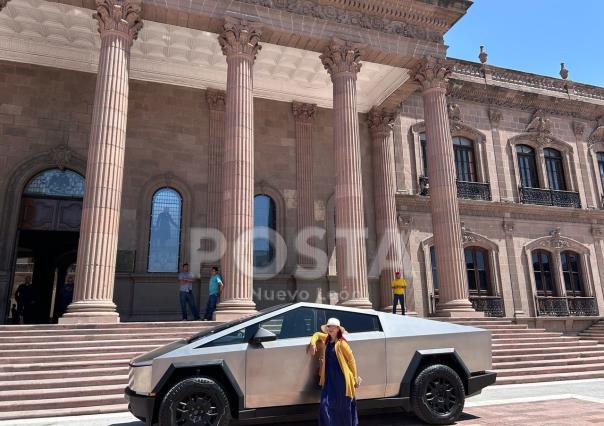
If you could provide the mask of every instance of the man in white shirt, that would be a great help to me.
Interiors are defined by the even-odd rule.
[[[178,275],[180,287],[179,295],[182,315],[182,320],[187,321],[187,305],[188,305],[192,313],[194,320],[196,321],[200,319],[199,312],[196,307],[193,294],[192,287],[193,278],[189,270],[189,264],[183,263],[181,272]]]

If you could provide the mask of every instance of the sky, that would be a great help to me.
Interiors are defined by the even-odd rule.
[[[445,42],[449,47],[447,56],[478,62],[479,46],[484,45],[491,65],[559,78],[560,63],[564,62],[569,72],[569,80],[604,87],[604,0],[474,0],[474,4],[469,8],[466,14],[445,36]]]

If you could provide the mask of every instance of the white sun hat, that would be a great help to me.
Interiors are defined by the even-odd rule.
[[[325,333],[327,333],[327,327],[330,326],[337,326],[343,334],[347,333],[346,329],[342,326],[341,327],[340,321],[336,318],[329,318],[326,324],[322,325],[321,327],[321,331]]]

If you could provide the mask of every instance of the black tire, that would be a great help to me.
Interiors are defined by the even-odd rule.
[[[168,426],[195,425],[206,426],[228,426],[231,421],[231,416],[229,400],[223,388],[211,378],[203,377],[192,377],[180,381],[167,392],[162,401],[159,411],[159,426]]]
[[[411,402],[414,413],[425,423],[437,425],[445,425],[454,423],[459,417],[463,411],[465,400],[465,393],[463,384],[457,373],[451,368],[445,365],[439,364],[435,364],[427,367],[421,371],[412,384],[411,393]]]

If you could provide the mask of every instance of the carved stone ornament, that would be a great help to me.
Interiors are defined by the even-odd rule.
[[[406,229],[410,228],[413,222],[413,217],[409,215],[402,215],[400,213],[397,217],[397,221],[400,228],[405,229]]]
[[[52,160],[55,164],[60,170],[64,170],[69,163],[72,157],[72,153],[67,145],[62,144],[52,149],[50,153]]]
[[[457,121],[461,121],[461,113],[459,105],[455,103],[449,103],[447,106],[448,113],[449,117],[450,120]]]
[[[112,33],[118,33],[129,37],[131,41],[136,40],[139,32],[143,26],[141,15],[142,9],[142,0],[96,0],[96,12],[92,17],[98,21],[98,30],[101,36]]]
[[[395,119],[395,113],[382,108],[373,107],[369,112],[367,118],[368,124],[371,131],[374,135],[381,134],[388,134],[392,131],[392,127]]]
[[[463,243],[475,242],[475,238],[472,234],[470,228],[466,226],[464,222],[462,222],[461,225],[461,229],[462,239]]]
[[[359,28],[373,30],[389,34],[396,34],[401,36],[425,40],[439,43],[443,42],[442,33],[427,27],[426,23],[434,19],[433,15],[420,14],[417,9],[412,13],[403,13],[399,15],[415,19],[418,25],[414,25],[410,23],[397,20],[392,20],[386,17],[369,14],[332,5],[325,3],[333,3],[344,6],[348,3],[363,3],[357,1],[353,2],[349,0],[328,1],[322,0],[239,0],[240,2],[257,5],[284,11],[291,13],[334,22],[338,24],[349,25]]]
[[[224,31],[219,35],[218,39],[224,55],[228,57],[235,55],[239,55],[244,56],[251,61],[255,61],[257,54],[261,49],[261,45],[259,43],[261,39],[261,32],[259,24],[233,18],[227,17],[224,24]]]
[[[568,68],[567,70],[564,63],[562,61],[560,71],[559,73],[562,79],[566,80],[568,78],[569,74]]]
[[[162,177],[164,180],[166,186],[171,186],[174,181],[176,177],[174,173],[171,172],[167,172],[163,174]]]
[[[489,109],[488,112],[488,116],[490,121],[493,126],[498,126],[502,119],[503,119],[503,115],[501,111],[494,109]]]
[[[450,64],[447,60],[428,56],[417,65],[411,72],[411,77],[421,85],[424,90],[435,88],[446,90],[448,79],[452,72]]]
[[[9,0],[0,0],[0,11],[6,6]]]
[[[550,233],[550,238],[543,241],[539,244],[543,247],[554,249],[561,249],[569,247],[569,242],[563,239],[560,234],[560,228],[554,228]]]
[[[316,110],[316,105],[307,103],[295,102],[295,100],[292,104],[292,110],[295,120],[297,121],[309,123],[313,121]]]
[[[320,56],[322,63],[332,78],[342,73],[352,74],[356,80],[356,74],[360,71],[362,65],[360,62],[361,53],[358,45],[352,43],[339,40],[332,40],[325,50]]]
[[[535,139],[539,145],[544,145],[550,142],[552,138],[551,137],[553,126],[553,124],[550,119],[544,117],[542,110],[537,110],[533,115],[533,117],[525,130],[529,133],[536,134]]]
[[[573,121],[572,126],[573,132],[577,138],[582,137],[584,133],[585,129],[585,124],[579,121]]]
[[[514,232],[514,228],[515,226],[514,222],[508,221],[509,220],[504,220],[502,224],[503,229],[505,234],[511,234]]]
[[[482,64],[484,64],[486,63],[488,59],[488,55],[486,51],[484,51],[484,47],[482,44],[480,47],[479,59]]]
[[[588,141],[590,145],[590,147],[594,144],[600,142],[604,142],[604,116],[600,117],[597,121],[597,125],[593,132],[589,135]]]
[[[220,90],[208,89],[206,93],[206,97],[210,110],[217,111],[225,111],[226,107],[225,98],[225,92]]]

